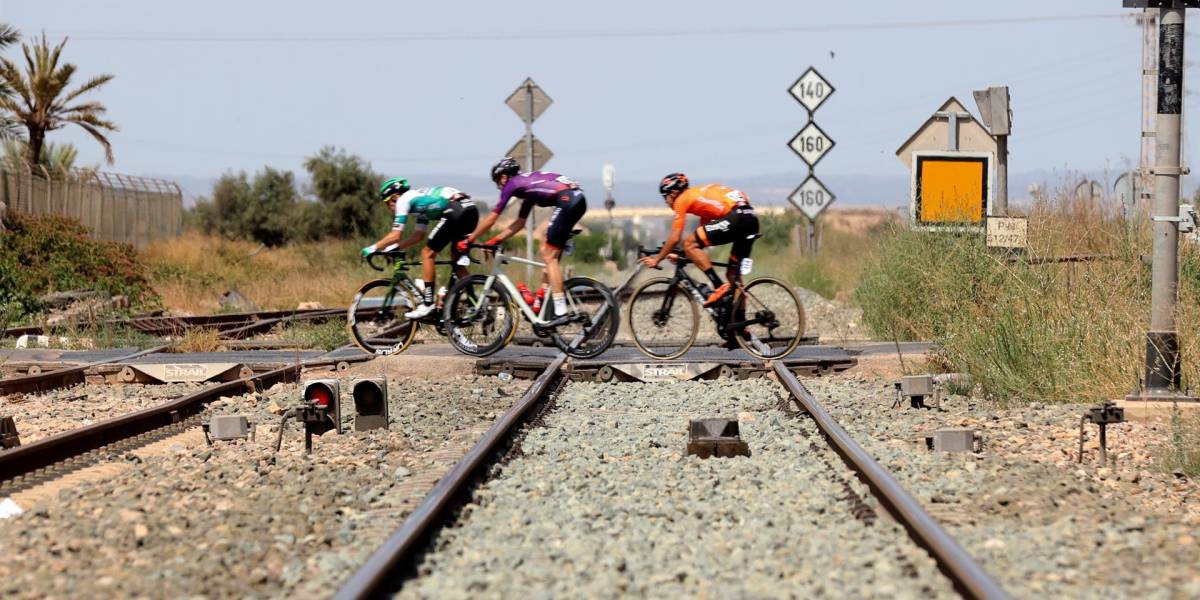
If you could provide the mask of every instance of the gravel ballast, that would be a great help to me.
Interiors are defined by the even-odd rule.
[[[448,373],[433,381],[406,379],[389,382],[390,430],[352,432],[352,409],[344,410],[348,433],[340,436],[330,433],[315,439],[313,456],[304,456],[302,425],[289,422],[279,454],[272,451],[280,418],[275,411],[298,404],[300,386],[282,383],[259,395],[224,398],[211,405],[210,414],[244,414],[257,423],[256,440],[195,447],[173,438],[115,459],[128,466],[117,476],[67,487],[56,496],[0,523],[0,595],[10,598],[148,597],[327,597],[388,536],[434,484],[529,384]],[[352,407],[347,380],[342,380],[343,406]]]
[[[443,530],[415,579],[400,592],[403,597],[614,597],[627,595],[661,597],[951,597],[954,593],[925,552],[914,545],[900,526],[884,517],[865,519],[847,497],[851,493],[876,506],[867,491],[817,436],[813,423],[778,410],[786,392],[771,380],[641,384],[570,384],[538,427],[530,428],[514,455],[479,491],[456,526]],[[684,455],[689,418],[736,416],[752,457],[702,460]]]
[[[1175,490],[1184,483],[1172,475],[1130,464],[1148,449],[1131,444],[1130,431],[1146,431],[1146,425],[1134,423],[1112,426],[1109,433],[1110,453],[1118,466],[1101,470],[1097,465],[1095,426],[1089,425],[1083,465],[1076,464],[1079,420],[1085,405],[1036,405],[1002,410],[964,396],[951,396],[942,401],[942,410],[891,407],[896,395],[890,383],[844,376],[834,380],[809,380],[804,382],[842,426],[903,484],[1015,598],[1200,598],[1197,551],[1200,529],[1195,493]],[[939,428],[970,428],[983,435],[983,453],[934,453],[926,450],[924,436]]]
[[[13,417],[23,444],[137,411],[164,404],[171,400],[202,389],[202,384],[175,383],[158,385],[124,384],[114,385],[94,384],[80,385],[37,394],[15,394],[0,396],[0,415]]]

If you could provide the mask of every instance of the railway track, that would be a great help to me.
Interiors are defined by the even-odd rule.
[[[296,381],[305,369],[372,360],[374,356],[360,355],[352,357],[320,358],[213,385],[153,407],[125,414],[0,452],[0,494],[7,494],[36,485],[87,465],[98,452],[105,449],[130,450],[155,441],[191,425],[207,404],[221,397],[262,390],[277,383]],[[44,374],[54,376],[58,371]],[[73,371],[83,367],[67,369]]]
[[[518,570],[523,563],[520,559],[506,568],[480,562],[507,553],[496,547],[471,548],[488,537],[486,523],[472,529],[475,519],[480,519],[489,498],[498,506],[496,520],[524,523],[513,536],[546,534],[545,538],[508,540],[514,551],[543,545],[554,547],[548,555],[561,556],[569,553],[572,533],[559,532],[558,528],[587,523],[582,532],[573,532],[582,538],[589,528],[607,531],[608,539],[621,537],[629,523],[606,522],[592,507],[584,511],[586,516],[555,513],[552,524],[538,522],[546,517],[545,506],[525,508],[523,504],[560,492],[572,498],[562,513],[570,512],[587,501],[579,498],[594,481],[602,481],[619,488],[610,492],[612,504],[636,495],[638,491],[621,489],[626,482],[616,475],[629,472],[619,470],[620,465],[629,461],[638,461],[641,450],[631,456],[615,457],[610,462],[619,468],[615,471],[604,470],[611,465],[603,460],[587,464],[582,470],[593,470],[581,480],[560,473],[571,470],[571,465],[544,471],[545,479],[522,469],[523,456],[533,456],[531,469],[538,465],[537,459],[553,453],[553,439],[584,437],[584,433],[607,425],[616,428],[620,416],[676,425],[684,418],[678,413],[655,413],[653,407],[642,414],[638,411],[620,412],[628,409],[608,387],[598,392],[593,404],[589,405],[584,391],[585,402],[574,398],[566,414],[560,418],[555,406],[564,391],[567,379],[562,372],[564,357],[560,356],[543,371],[526,393],[510,410],[497,420],[475,447],[430,491],[416,510],[370,557],[341,587],[334,598],[341,600],[381,597],[395,593],[407,584],[421,585],[427,577],[438,575],[439,567],[459,567],[462,572],[447,574],[446,579],[459,581],[471,577],[472,592],[494,591],[498,588],[488,588],[481,572]],[[897,530],[922,549],[956,592],[968,598],[1008,598],[1007,594],[945,531],[889,473],[879,465],[833,420],[816,399],[785,366],[776,364],[775,374],[788,394],[787,402],[795,404],[798,415],[807,416],[818,434],[812,437],[827,440],[828,446],[853,473],[857,482],[842,480],[838,474],[813,475],[815,481],[823,478],[841,496],[838,502],[847,502],[851,505],[846,512],[866,523],[861,527],[838,525],[857,532],[864,528],[886,529],[863,515],[872,510],[852,487],[856,484],[879,503],[903,530]],[[575,573],[576,579],[590,579],[594,573],[590,567],[600,571],[611,570],[597,565],[581,566],[570,561],[580,556],[569,556],[562,565],[549,564],[549,579],[572,579],[570,568],[583,568],[587,573]],[[537,435],[531,425],[544,424],[552,420],[562,425],[562,429],[540,437],[530,448],[523,448],[521,437]],[[652,494],[651,504],[641,504],[635,511],[658,511],[662,502],[672,502],[678,489],[669,494],[660,490]],[[689,475],[677,472],[692,468],[693,464],[677,461],[672,464],[661,455],[654,465],[669,464],[668,470],[658,472],[660,482],[664,473],[682,478]],[[525,490],[532,486],[545,491],[500,505],[506,491]],[[921,560],[897,551],[904,571],[914,578]],[[664,581],[665,588],[619,589],[636,593],[662,594],[663,589],[679,592],[675,581]],[[435,581],[409,595],[424,596],[453,591],[438,587],[442,582]],[[599,451],[587,439],[566,453],[585,455]],[[531,585],[520,588],[533,593],[544,592],[567,593],[581,591]],[[453,523],[455,516],[472,497],[475,493],[477,501],[470,504],[473,509],[458,524]],[[743,393],[737,385],[756,386],[769,385],[762,381],[729,383],[733,397]],[[626,563],[637,559],[625,555],[616,569],[623,574],[627,568],[636,572],[640,566]],[[686,507],[677,513],[669,506],[669,522],[688,518]],[[525,559],[546,569],[546,554],[536,554]],[[565,425],[573,416],[585,419],[577,430]],[[513,459],[489,478],[489,469],[506,459]],[[636,427],[621,427],[620,432],[641,431],[647,428],[641,420]],[[617,553],[635,555],[633,548],[621,546]],[[604,553],[603,548],[589,547],[592,556]],[[619,539],[616,544],[636,544],[638,540]],[[657,439],[648,441],[650,448],[662,448]],[[808,462],[812,455],[802,454],[797,462]],[[762,518],[761,514],[746,514],[745,519]],[[515,503],[515,513],[501,512]],[[931,589],[924,589],[921,594],[936,595]],[[514,474],[506,480],[505,473],[512,468]],[[690,499],[704,507],[704,499]],[[760,443],[769,445],[774,442],[757,438]],[[537,511],[541,512],[521,514],[521,510]],[[687,578],[688,573],[681,572],[677,577]],[[740,566],[734,561],[728,561],[732,567]],[[726,562],[718,555],[716,563]],[[617,590],[600,586],[611,593]],[[714,523],[713,528],[720,529],[720,523]],[[647,386],[653,384],[618,384]],[[679,449],[671,448],[666,456]],[[688,543],[703,544],[695,539]],[[709,485],[716,489],[718,481]],[[688,395],[686,390],[675,394]],[[702,588],[711,593],[714,588]],[[435,549],[430,548],[436,538]],[[484,500],[477,499],[482,492]]]

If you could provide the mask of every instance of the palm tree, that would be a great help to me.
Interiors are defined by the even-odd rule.
[[[9,115],[0,113],[0,140],[10,140],[19,138],[19,123]],[[19,40],[20,35],[18,31],[10,25],[4,23],[0,23],[0,51],[15,43]],[[0,97],[4,97],[9,95],[10,91],[1,79],[0,81]]]
[[[83,95],[96,90],[114,78],[112,74],[103,74],[92,78],[73,90],[66,91],[77,66],[69,63],[58,64],[66,39],[52,48],[44,34],[32,45],[22,44],[26,64],[24,73],[8,58],[0,56],[0,84],[12,89],[10,94],[0,96],[0,111],[10,113],[27,131],[27,151],[26,162],[32,170],[37,168],[47,132],[74,124],[84,129],[104,148],[106,160],[110,165],[113,161],[112,147],[104,132],[118,131],[115,124],[103,118],[106,108],[100,102],[91,101],[72,104]]]

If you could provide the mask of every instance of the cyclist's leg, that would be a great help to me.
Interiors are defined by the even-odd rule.
[[[697,247],[695,254],[703,257],[703,261],[696,260],[695,264],[705,273],[714,286],[714,290],[704,305],[709,306],[717,302],[727,294],[731,288],[728,282],[723,283],[716,273],[711,261],[702,248],[722,245],[733,242],[737,238],[734,234],[737,215],[736,211],[724,217],[710,221],[697,229],[694,243]]]
[[[452,269],[458,278],[466,278],[469,274],[467,267],[457,264],[462,255],[457,251],[457,242],[467,238],[474,230],[478,223],[479,218],[478,211],[473,202],[464,202],[461,213],[455,220],[455,229],[453,237],[449,244],[453,263]]]
[[[759,223],[755,214],[751,209],[738,209],[739,213],[734,217],[731,232],[735,238],[732,243],[727,274],[727,280],[731,282],[742,281],[741,271],[743,266],[743,261],[749,261],[756,236],[759,232]],[[750,268],[750,262],[745,262],[746,269]]]
[[[567,308],[561,268],[561,257],[575,225],[581,220],[587,209],[586,199],[582,193],[576,190],[570,190],[571,199],[557,207],[547,224],[546,242],[542,246],[542,257],[546,264],[546,274],[554,294],[555,314],[561,317],[565,315]]]

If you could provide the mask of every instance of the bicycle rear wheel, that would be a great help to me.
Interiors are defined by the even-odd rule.
[[[516,307],[504,288],[495,282],[488,289],[484,289],[488,278],[482,275],[473,275],[456,282],[446,295],[443,317],[443,324],[450,342],[460,352],[473,356],[486,356],[496,352],[508,344],[517,331]]]
[[[615,338],[620,322],[618,306],[612,293],[606,285],[587,277],[575,277],[564,281],[568,309],[586,317],[586,321],[569,323],[558,327],[551,335],[555,345],[563,352],[575,358],[592,358],[601,354],[611,346]]]
[[[735,298],[735,307],[730,323],[731,334],[735,336],[740,346],[751,355],[767,360],[780,358],[789,354],[797,347],[804,333],[805,317],[802,303],[792,287],[778,279],[764,277],[753,280],[745,286]]]
[[[694,343],[699,330],[699,308],[689,293],[677,284],[673,285],[669,278],[653,278],[640,285],[631,296],[628,307],[628,325],[635,345],[648,356],[660,359],[672,359],[686,353]]]
[[[391,280],[379,279],[367,283],[360,288],[347,311],[347,328],[355,344],[365,352],[378,355],[392,354],[404,351],[411,343],[418,327],[417,323],[403,316],[416,306],[415,296],[406,288],[398,286],[393,289]]]

